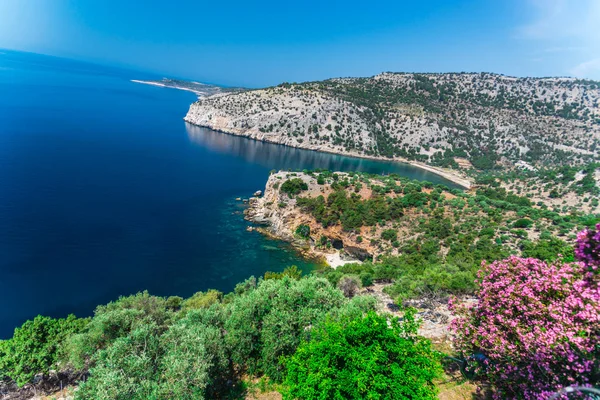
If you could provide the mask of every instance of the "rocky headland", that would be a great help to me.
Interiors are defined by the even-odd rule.
[[[251,197],[244,213],[247,220],[259,225],[256,230],[268,236],[288,242],[305,256],[311,258],[319,259],[334,267],[351,262],[360,262],[373,256],[373,250],[366,244],[358,244],[347,234],[343,233],[340,226],[327,228],[323,228],[316,220],[297,206],[297,199],[289,196],[280,190],[281,185],[290,177],[302,179],[306,183],[308,188],[303,194],[304,196],[315,197],[320,195],[327,196],[334,190],[318,184],[316,178],[300,173],[293,173],[281,171],[270,175],[262,196]],[[310,235],[306,238],[298,236],[294,231],[301,225],[310,226]],[[328,237],[330,246],[318,246],[317,240],[322,236]]]

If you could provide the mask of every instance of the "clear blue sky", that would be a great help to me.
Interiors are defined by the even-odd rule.
[[[232,85],[258,86],[271,85],[286,81],[306,81],[341,76],[369,76],[384,71],[446,72],[451,71],[488,71],[520,76],[542,76],[567,75],[600,79],[600,0],[504,0],[476,1],[472,0],[358,1],[260,1],[144,0],[0,0],[0,48],[16,49],[136,68],[171,76]]]

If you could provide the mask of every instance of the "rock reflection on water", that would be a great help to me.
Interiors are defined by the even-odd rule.
[[[186,129],[191,142],[215,152],[239,157],[249,162],[271,169],[281,170],[324,169],[335,171],[357,171],[378,174],[386,174],[393,173],[413,179],[446,185],[452,188],[460,188],[459,186],[437,175],[405,163],[390,161],[379,161],[355,157],[351,157],[309,150],[295,148],[287,146],[259,141],[239,136],[219,132],[206,128],[199,127],[186,122]]]

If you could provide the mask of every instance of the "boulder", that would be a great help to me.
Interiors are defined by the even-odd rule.
[[[345,252],[349,254],[350,256],[359,260],[362,261],[372,258],[372,254],[371,254],[366,250],[360,247],[352,246],[345,246],[344,248]]]

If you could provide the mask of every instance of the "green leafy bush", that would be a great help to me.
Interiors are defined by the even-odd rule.
[[[543,239],[536,242],[524,241],[521,247],[523,257],[528,257],[535,258],[546,261],[553,261],[557,259],[559,254],[563,256],[563,260],[569,262],[574,260],[573,248],[563,241],[555,237],[551,237],[548,239]]]
[[[296,235],[301,238],[306,239],[310,237],[310,231],[311,233],[310,226],[303,224],[299,224],[295,231],[295,233]]]
[[[223,297],[223,293],[216,290],[209,290],[206,292],[197,292],[191,297],[185,300],[182,305],[182,308],[186,310],[192,309],[207,308],[216,303],[220,302]]]
[[[341,292],[332,287],[327,281],[319,278],[309,277],[297,281],[289,279],[263,281],[260,285],[242,296],[237,296],[229,306],[230,315],[225,324],[228,334],[225,338],[232,350],[232,359],[234,363],[245,366],[250,374],[265,374],[276,381],[281,380],[283,368],[279,363],[279,358],[293,353],[305,332],[305,328],[321,320],[329,310],[343,306],[345,299]]]
[[[397,231],[393,229],[386,229],[388,230],[384,230],[381,234],[381,238],[385,240],[392,241],[396,241],[397,239]]]
[[[365,272],[364,272],[360,274],[360,277],[361,283],[363,287],[370,286],[371,286],[373,282],[373,278],[371,273]]]
[[[302,271],[295,265],[287,267],[281,272],[277,272],[267,271],[264,275],[264,280],[275,279],[282,279],[288,277],[295,280],[299,280],[302,276]]]
[[[347,321],[339,322],[329,321],[313,331],[310,340],[305,340],[298,348],[295,354],[287,359],[286,365],[287,373],[285,382],[289,388],[286,398],[315,399],[436,399],[436,389],[432,382],[441,372],[437,354],[431,349],[430,342],[416,335],[418,326],[414,319],[414,311],[408,311],[402,323],[394,319],[372,313]]]
[[[167,299],[150,295],[147,291],[131,296],[123,297],[104,306],[97,306],[94,317],[88,325],[79,333],[71,336],[65,342],[65,361],[76,369],[81,369],[88,366],[94,355],[99,351],[106,348],[118,339],[127,336],[139,327],[152,323],[162,331],[166,330],[176,314],[168,307]]]
[[[127,335],[119,338],[107,348],[96,353],[94,357],[95,365],[90,371],[90,378],[82,384],[76,394],[76,399],[140,399],[205,399],[222,398],[221,394],[230,390],[229,384],[234,378],[234,372],[224,340],[223,321],[225,316],[217,309],[200,309],[191,311],[182,319],[173,325],[165,332],[153,322],[141,325]]]
[[[285,193],[290,197],[294,196],[298,194],[302,191],[308,189],[308,184],[299,178],[291,178],[293,179],[286,180],[281,186],[280,190]]]
[[[475,276],[472,272],[466,271],[460,271],[456,266],[448,265],[436,265],[429,266],[420,274],[403,275],[397,279],[394,284],[386,288],[385,292],[399,301],[414,298],[442,298],[451,293],[460,294],[470,293],[475,290]]]
[[[38,316],[31,320],[25,322],[20,328],[16,328],[13,337],[7,340],[0,341],[0,375],[4,375],[14,380],[20,386],[30,382],[37,373],[47,374],[51,368],[55,368],[59,359],[59,353],[66,338],[75,333],[80,332],[89,323],[89,319],[79,319],[70,314],[66,319],[56,319],[42,316]]]
[[[199,308],[184,308],[174,314],[168,311],[167,300],[144,293],[125,298],[98,309],[96,315],[86,331],[73,337],[72,349],[84,343],[83,351],[75,352],[77,356],[85,355],[86,364],[91,365],[89,378],[76,394],[76,399],[191,399],[236,398],[242,374],[266,375],[275,382],[281,381],[285,371],[279,359],[292,355],[312,326],[318,325],[325,319],[353,318],[375,309],[375,298],[357,297],[350,301],[324,279],[311,276],[301,279],[291,279],[290,275],[299,275],[298,268],[287,268],[279,279],[259,280],[252,278],[237,285],[235,291],[209,307],[202,301]],[[106,316],[117,317],[110,331]],[[204,299],[210,291],[184,301]],[[103,341],[98,339],[107,336]]]
[[[532,226],[533,225],[533,221],[529,219],[525,218],[521,218],[514,222],[513,227],[516,228],[528,228]]]
[[[85,382],[81,384],[79,389],[76,393],[76,400],[93,400],[126,399],[139,400],[151,398],[158,398],[157,365],[161,352],[159,338],[159,330],[155,323],[139,324],[126,336],[117,338],[110,346],[94,354],[94,366],[90,371],[90,378]]]

